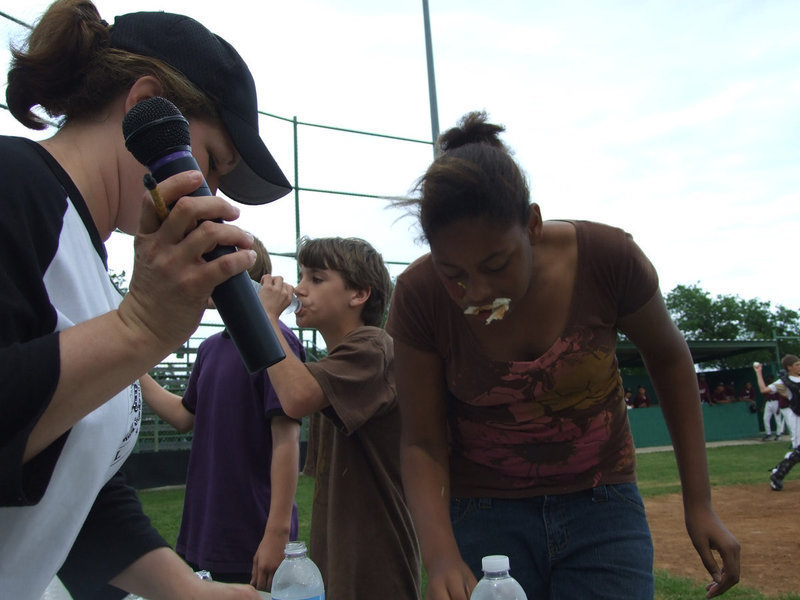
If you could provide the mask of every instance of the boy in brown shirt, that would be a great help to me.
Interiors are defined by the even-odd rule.
[[[294,289],[280,277],[264,276],[260,297],[274,328],[293,291],[303,305],[296,314],[297,326],[317,328],[325,341],[329,354],[317,362],[302,363],[287,351],[287,358],[269,368],[268,373],[286,414],[294,419],[311,415],[305,473],[316,477],[311,526],[310,555],[321,571],[329,600],[386,598],[419,600],[420,596],[420,564],[417,540],[402,488],[399,462],[400,420],[395,387],[392,338],[380,327],[391,292],[391,279],[380,254],[366,241],[353,238],[301,239],[297,257],[301,270],[300,282]]]

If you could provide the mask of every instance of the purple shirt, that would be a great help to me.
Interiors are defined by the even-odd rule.
[[[201,343],[183,400],[184,406],[195,415],[193,440],[188,469],[183,516],[176,546],[177,552],[189,562],[203,569],[232,573],[250,572],[254,555],[263,535],[269,511],[271,492],[269,475],[272,455],[271,418],[284,413],[265,369],[255,374],[248,373],[232,340],[224,332],[211,336]],[[305,361],[305,353],[300,340],[281,322],[281,331],[297,357]],[[298,526],[296,505],[293,511],[290,539],[296,539]]]

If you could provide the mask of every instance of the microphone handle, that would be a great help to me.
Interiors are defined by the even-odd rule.
[[[245,270],[216,286],[211,296],[231,338],[236,346],[248,372],[255,373],[280,361],[285,358],[285,354],[268,319],[250,278]],[[201,170],[188,148],[177,150],[161,158],[149,167],[154,178],[159,182],[174,174],[190,170]],[[218,246],[203,256],[208,261],[236,251],[233,246]],[[209,196],[213,195],[205,181],[189,196]]]

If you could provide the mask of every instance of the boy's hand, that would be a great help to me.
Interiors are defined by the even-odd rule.
[[[281,276],[264,275],[261,280],[261,289],[258,294],[262,304],[269,317],[276,319],[291,302],[294,287],[286,283]]]
[[[286,544],[289,540],[289,534],[271,535],[267,531],[259,545],[254,556],[253,562],[251,583],[256,589],[270,591],[274,574],[284,558],[284,549]]]

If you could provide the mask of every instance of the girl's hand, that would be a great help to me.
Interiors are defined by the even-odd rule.
[[[425,598],[427,600],[469,600],[471,593],[477,584],[477,580],[469,568],[459,556],[457,560],[442,560],[427,566],[428,570],[428,581]]]
[[[706,586],[706,599],[719,596],[739,582],[741,565],[740,546],[738,542],[719,519],[711,506],[688,509],[685,514],[687,530],[694,546],[713,581]],[[720,567],[712,551],[717,551],[722,561],[722,567]]]

